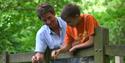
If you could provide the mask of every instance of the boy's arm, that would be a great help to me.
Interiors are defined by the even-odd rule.
[[[81,48],[85,48],[90,46],[93,45],[93,36],[89,36],[89,40],[83,43],[73,46],[69,51],[72,52],[77,49]]]
[[[67,33],[66,34],[64,40],[64,42],[62,46],[61,45],[60,49],[57,50],[57,52],[62,53],[67,51],[72,47],[72,43],[73,39],[69,33]],[[67,31],[68,30],[67,32],[69,32],[70,30],[69,31],[67,27]]]
[[[61,53],[63,53],[67,51],[71,48],[71,42],[66,45],[60,47],[62,48],[58,49],[58,51]]]

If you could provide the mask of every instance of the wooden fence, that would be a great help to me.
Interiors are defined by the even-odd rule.
[[[93,56],[94,56],[94,63],[110,63],[110,59],[109,56],[114,56],[115,58],[115,63],[121,63],[125,63],[125,62],[123,62],[123,58],[124,60],[123,56],[125,56],[125,45],[109,45],[109,33],[108,29],[104,28],[100,28],[102,27],[98,28],[97,28],[95,32],[96,32],[94,39],[94,46],[90,48],[84,49],[79,51],[73,56],[68,53],[62,54],[59,56],[59,59],[69,58],[78,57]],[[31,62],[31,58],[33,54],[33,52],[31,53],[23,53],[13,54],[9,54],[6,52],[0,55],[0,63],[9,63],[24,62]],[[51,59],[49,54],[47,54],[46,57],[46,63],[49,63],[50,59]]]

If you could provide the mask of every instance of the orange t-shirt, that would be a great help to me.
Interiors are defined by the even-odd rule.
[[[88,37],[93,35],[94,33],[94,29],[99,26],[97,22],[94,17],[88,14],[82,14],[83,15],[80,15],[81,20],[82,18],[82,22],[80,24],[73,27],[72,27],[68,25],[67,25],[65,38],[64,41],[64,45],[67,45],[71,43],[71,42],[75,42],[73,41],[78,39],[78,37],[81,37],[79,39],[81,42],[82,43],[83,43],[89,39]],[[83,37],[84,37],[84,38],[83,39]]]

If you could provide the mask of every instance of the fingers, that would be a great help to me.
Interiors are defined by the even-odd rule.
[[[69,51],[70,54],[73,55],[75,54],[75,49],[73,48],[72,47]]]
[[[77,48],[73,47],[70,49],[69,50],[70,53],[75,51],[76,49]]]
[[[52,51],[51,55],[53,59],[56,59],[57,57],[56,50],[55,50],[53,51]]]
[[[53,59],[54,57],[56,54],[55,55],[55,51],[56,50],[52,51],[51,56]]]
[[[59,51],[57,50],[53,50],[55,51],[52,51],[51,55],[53,59],[57,59],[59,54]]]
[[[40,63],[43,59],[43,56],[40,54],[34,54],[36,55],[32,56],[32,63],[38,63],[40,60]]]
[[[32,61],[37,60],[35,56],[32,56]]]
[[[38,62],[36,56],[33,56],[32,59],[32,63],[37,63]]]
[[[69,52],[73,52],[73,48],[72,47],[69,51]]]

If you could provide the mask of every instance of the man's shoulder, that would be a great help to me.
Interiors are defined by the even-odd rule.
[[[66,23],[61,17],[57,17],[57,20],[60,22],[65,24]]]
[[[60,25],[64,27],[66,27],[66,23],[61,17],[57,17],[57,19]]]
[[[37,34],[44,34],[48,29],[49,28],[45,25],[41,26],[41,27],[37,32]]]

